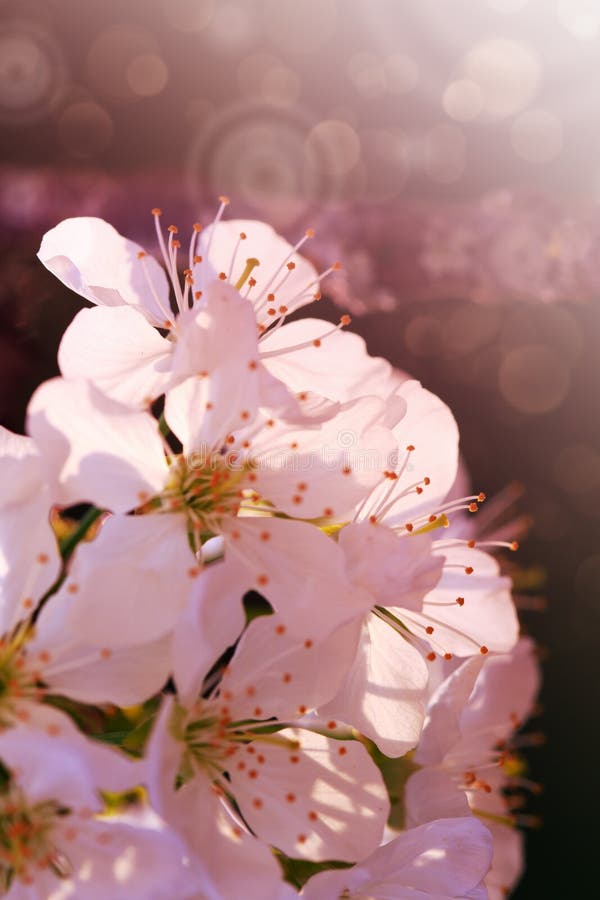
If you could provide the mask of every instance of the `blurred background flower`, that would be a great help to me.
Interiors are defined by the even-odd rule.
[[[25,404],[36,383],[54,373],[58,339],[79,305],[34,259],[43,231],[69,215],[99,215],[152,250],[151,206],[159,205],[179,225],[212,218],[218,193],[232,196],[231,215],[264,217],[291,239],[310,226],[318,231],[310,250],[322,268],[339,258],[344,270],[331,280],[315,314],[337,319],[340,305],[357,316],[352,327],[367,338],[370,350],[416,376],[450,403],[461,425],[463,452],[476,487],[492,495],[516,480],[524,487],[519,509],[533,519],[518,578],[526,626],[547,649],[543,698],[548,744],[530,753],[535,775],[547,788],[531,810],[544,816],[544,828],[530,835],[528,869],[517,897],[576,896],[586,890],[591,865],[579,836],[595,827],[596,809],[589,797],[598,737],[596,641],[600,625],[600,421],[596,392],[600,385],[600,101],[600,4],[595,0],[421,0],[89,0],[0,0],[0,244],[0,415],[3,425],[20,430]],[[526,597],[547,590],[549,611],[541,615]]]

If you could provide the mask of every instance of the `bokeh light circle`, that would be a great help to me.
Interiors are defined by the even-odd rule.
[[[544,345],[530,344],[511,350],[503,359],[499,369],[498,380],[501,395],[509,406],[521,413],[537,415],[547,413],[559,407],[567,395],[570,385],[570,374],[567,366],[560,356]]]
[[[545,163],[554,159],[560,154],[563,144],[563,130],[560,120],[551,112],[541,109],[532,109],[524,112],[517,117],[511,127],[510,137],[513,148],[516,154],[527,162],[536,163]]]
[[[263,16],[264,28],[276,48],[299,55],[310,54],[318,50],[327,42],[334,32],[337,20],[337,6],[335,0],[272,0],[263,0]]]
[[[102,152],[111,142],[114,130],[112,119],[106,109],[96,102],[88,99],[81,99],[68,104],[61,113],[57,123],[60,140],[70,155],[76,158],[91,158]]]
[[[240,92],[254,103],[257,99],[265,102],[284,107],[291,106],[298,101],[301,91],[301,81],[295,71],[284,64],[280,58],[272,54],[259,52],[247,55],[242,58],[237,68],[237,79]]]
[[[402,53],[393,53],[386,57],[383,62],[383,69],[385,76],[387,89],[391,94],[401,95],[405,94],[413,90],[417,86],[419,79],[419,69],[418,65],[414,59],[406,54]]]
[[[143,26],[124,24],[116,24],[106,28],[97,35],[91,44],[87,54],[85,64],[87,79],[96,94],[111,101],[130,101],[136,98],[142,93],[135,87],[143,82],[143,70],[145,65],[147,75],[148,61],[156,67],[156,59],[159,63],[159,81],[161,76],[160,63],[164,66],[153,34]]]
[[[313,167],[327,174],[338,176],[342,176],[351,171],[360,158],[361,151],[359,138],[353,127],[345,121],[332,119],[319,122],[309,133],[306,140],[306,151]]]
[[[67,74],[63,54],[49,32],[33,24],[19,22],[0,28],[0,121],[19,125],[36,121],[50,113],[53,100],[66,82]]]
[[[175,29],[186,32],[201,32],[211,24],[215,12],[216,0],[175,0],[162,0],[163,13],[169,25]]]
[[[558,19],[562,26],[576,38],[583,41],[593,41],[600,32],[600,6],[596,0],[559,0],[556,7]]]
[[[385,70],[378,56],[370,52],[360,52],[353,55],[347,63],[347,69],[348,75],[358,93],[366,99],[375,99],[382,96],[387,91],[387,80]]]
[[[128,84],[134,94],[143,97],[155,96],[161,93],[167,85],[169,75],[167,67],[164,61],[157,53],[143,53],[135,57],[129,64],[126,71],[126,76]]]
[[[481,87],[476,83],[467,79],[459,79],[448,84],[443,94],[442,101],[443,108],[449,117],[459,122],[466,122],[471,121],[479,115],[484,106],[484,96]]]
[[[517,113],[528,105],[536,95],[541,81],[542,71],[541,62],[533,49],[518,41],[502,38],[490,38],[479,41],[465,55],[459,68],[459,77],[478,86],[482,97],[482,114],[491,119],[501,119]]]
[[[248,206],[253,214],[262,216],[276,227],[284,228],[300,220],[315,200],[321,204],[336,193],[340,179],[327,173],[327,161],[319,159],[319,165],[310,166],[306,160],[305,143],[315,121],[295,107],[292,111],[268,104],[244,101],[219,110],[201,123],[198,135],[189,150],[186,169],[188,188],[193,200],[199,203],[205,198],[213,201],[216,195],[224,193],[236,198],[237,203]],[[325,148],[315,144],[313,151],[317,156],[326,152]]]

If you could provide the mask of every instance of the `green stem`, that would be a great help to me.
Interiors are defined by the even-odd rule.
[[[58,591],[64,582],[67,576],[67,570],[66,565],[70,557],[78,544],[84,537],[88,530],[104,512],[104,510],[92,506],[83,516],[76,527],[73,532],[61,541],[59,541],[59,545],[63,563],[61,571],[55,582],[47,590],[38,603],[31,617],[31,625],[35,624],[42,610],[50,597]]]

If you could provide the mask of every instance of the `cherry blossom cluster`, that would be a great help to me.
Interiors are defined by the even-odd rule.
[[[492,552],[515,547],[509,540],[478,540],[475,515],[485,495],[459,496],[457,425],[445,403],[383,360],[369,356],[360,337],[317,318],[285,318],[320,296],[322,282],[338,265],[319,274],[300,252],[311,231],[292,247],[265,223],[224,219],[225,197],[211,226],[194,224],[186,241],[153,210],[162,263],[98,218],[64,220],[44,236],[38,257],[63,283],[92,304],[78,312],[62,338],[58,356],[61,375],[39,386],[28,405],[27,437],[0,431],[3,476],[0,491],[0,894],[12,898],[275,900],[300,896],[310,900],[505,897],[520,873],[520,839],[506,789],[525,779],[513,736],[533,706],[538,677],[532,644],[520,636],[510,583]]]

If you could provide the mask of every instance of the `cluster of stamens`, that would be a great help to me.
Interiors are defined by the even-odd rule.
[[[0,729],[6,727],[14,722],[16,716],[18,719],[17,704],[22,700],[38,700],[42,691],[39,685],[40,679],[27,664],[27,659],[25,647],[28,631],[27,623],[19,625],[11,634],[4,635],[0,640]]]
[[[245,233],[240,231],[227,270],[217,273],[217,279],[231,284],[253,303],[257,319],[257,328],[259,338],[281,326],[287,315],[298,305],[321,299],[320,285],[327,276],[342,269],[340,263],[336,262],[322,272],[285,303],[279,302],[277,298],[286,281],[297,267],[293,257],[307,241],[314,237],[314,230],[309,228],[270,275],[264,284],[259,286],[257,280],[252,273],[261,264],[257,257],[247,257],[244,269],[234,282],[233,272],[241,245],[249,238]],[[197,253],[197,240],[204,227],[199,223],[193,223],[187,258],[187,267],[182,270],[183,283],[178,270],[178,254],[182,246],[178,237],[179,229],[174,225],[168,225],[166,241],[160,223],[162,211],[158,206],[152,210],[157,238],[163,260],[173,291],[177,313],[167,306],[157,294],[144,262],[147,255],[145,251],[138,252],[138,259],[143,268],[148,288],[165,319],[160,324],[176,338],[176,315],[202,301],[207,281],[206,264],[203,256]],[[312,346],[317,347],[331,334],[350,323],[350,316],[344,315],[336,326],[329,328],[320,336],[285,349],[290,352]],[[222,195],[217,213],[211,225],[212,229],[206,250],[206,257],[210,255],[215,226],[221,221],[224,211],[229,204],[229,199]],[[260,354],[267,357],[281,354],[281,349]]]
[[[6,790],[0,793],[0,888],[2,895],[9,890],[15,879],[27,884],[33,883],[33,876],[29,873],[32,868],[42,869],[49,868],[58,878],[67,878],[71,873],[71,867],[66,856],[58,850],[53,841],[53,831],[58,820],[69,814],[69,810],[52,801],[46,801],[35,804],[30,804],[19,788],[10,783]]]
[[[224,517],[235,516],[245,495],[242,485],[253,467],[251,462],[241,460],[234,454],[206,453],[196,452],[189,457],[180,456],[171,458],[170,478],[161,494],[153,498],[140,496],[141,506],[136,510],[140,513],[157,512],[185,513],[191,530],[199,536],[211,536],[219,532],[220,523]]]
[[[387,514],[393,514],[394,506],[402,499],[413,494],[419,496],[431,485],[431,478],[427,476],[406,486],[401,492],[396,489],[396,484],[407,469],[409,460],[416,448],[412,443],[405,447],[405,453],[395,470],[383,470],[381,483],[363,503],[356,512],[354,521],[367,517],[369,522],[374,525],[379,524]],[[476,513],[486,498],[485,492],[456,499],[443,505],[433,512],[422,514],[411,521],[399,525],[393,524],[388,526],[402,538],[425,534],[451,525],[449,515],[461,511]],[[399,620],[383,607],[377,606],[371,611],[410,641],[413,635],[422,635],[433,649],[426,654],[426,659],[432,663],[438,656],[447,661],[452,660],[452,654],[439,644],[434,636],[437,624],[436,618],[421,612],[421,616],[429,619],[431,624],[425,625],[411,617],[409,610],[403,610],[404,622]],[[449,539],[436,541],[434,546],[437,550],[460,546],[486,548],[518,550],[518,541]],[[467,576],[473,575],[475,570],[472,565],[459,566]],[[464,607],[465,597],[457,597],[454,602],[460,608]],[[477,645],[481,654],[486,655],[489,651],[486,645]],[[446,563],[445,568],[455,568],[454,564]],[[430,606],[449,604],[430,602]],[[462,635],[469,641],[469,635]]]
[[[220,700],[198,701],[190,711],[177,706],[172,715],[171,728],[172,735],[185,746],[180,763],[179,778],[183,783],[194,777],[197,772],[202,772],[212,780],[217,792],[221,792],[228,783],[222,779],[224,775],[233,765],[239,771],[244,771],[251,780],[258,777],[247,757],[255,757],[254,764],[262,765],[265,760],[259,749],[261,744],[279,746],[292,751],[298,750],[298,743],[275,734],[264,734],[255,730],[263,724],[259,721],[233,722],[226,700]]]

